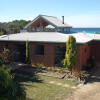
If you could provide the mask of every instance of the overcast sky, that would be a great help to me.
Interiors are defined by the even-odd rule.
[[[77,27],[100,27],[100,0],[0,0],[0,22],[6,22],[18,19],[32,20],[33,19],[40,14],[53,16],[57,16],[59,19],[63,14],[65,17],[65,21],[72,25],[72,26]]]

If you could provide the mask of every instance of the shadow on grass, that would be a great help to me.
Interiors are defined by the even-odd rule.
[[[18,82],[25,82],[29,81],[34,82],[41,82],[44,80],[41,80],[37,74],[36,70],[33,68],[31,68],[23,66],[13,71],[11,71],[14,76],[14,80]]]
[[[33,99],[27,98],[26,100],[35,100]]]

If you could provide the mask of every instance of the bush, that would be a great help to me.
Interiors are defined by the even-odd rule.
[[[9,49],[4,48],[4,49],[2,53],[2,57],[4,61],[4,63],[8,63],[10,58],[10,53]]]
[[[45,66],[42,64],[37,64],[38,68],[41,68]]]
[[[66,67],[64,65],[64,59],[62,60],[59,62],[59,60],[57,64],[55,64],[55,66],[60,68],[64,67],[62,68]]]
[[[87,77],[88,79],[88,75],[86,71],[81,71],[78,77],[80,80],[80,81],[84,81]]]
[[[4,48],[4,51],[3,52],[8,54],[9,53],[9,49]]]
[[[77,48],[76,39],[71,35],[70,35],[66,43],[66,50],[64,62],[64,66],[68,68],[71,72],[72,75],[72,69],[75,68],[73,67],[77,65]]]
[[[65,68],[61,68],[59,71],[59,73],[62,73],[60,74],[65,73],[66,73],[66,69]]]
[[[13,79],[12,75],[10,74],[10,70],[5,68],[3,65],[1,68],[0,66],[0,100],[26,100],[26,94],[23,87],[19,84],[14,82]]]
[[[56,72],[56,71],[55,67],[45,67],[46,72],[47,71]]]
[[[0,67],[4,62],[4,61],[1,55],[0,56]]]
[[[29,62],[29,41],[27,39],[26,44],[26,60],[25,58],[27,65]]]
[[[26,94],[23,87],[19,84],[17,83],[12,83],[10,87],[9,86],[9,91],[8,96],[9,100],[26,100]]]

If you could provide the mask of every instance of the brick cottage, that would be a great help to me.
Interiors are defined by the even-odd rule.
[[[73,33],[69,30],[73,27],[64,22],[64,16],[62,21],[60,20],[56,17],[43,15],[40,15],[37,17],[27,25],[25,27],[23,31],[24,32],[14,34],[4,35],[0,36],[0,52],[2,52],[4,48],[8,48],[9,49],[12,56],[11,55],[11,60],[14,61],[22,62],[25,61],[25,44],[28,39],[29,43],[29,57],[31,64],[42,64],[46,66],[55,66],[59,65],[64,58],[65,57],[66,43],[67,40],[69,36],[70,35],[74,36],[76,39],[78,51],[78,63],[77,68],[80,69],[86,64],[88,59],[94,56],[95,62],[100,62],[100,35],[98,34],[91,34],[83,32],[84,33]]]

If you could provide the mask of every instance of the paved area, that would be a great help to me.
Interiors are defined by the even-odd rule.
[[[98,66],[94,68],[91,72],[91,75],[89,79],[87,84],[83,86],[78,89],[73,93],[69,96],[70,97],[66,99],[69,100],[100,100],[100,65],[98,65]]]

